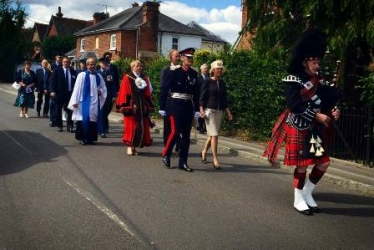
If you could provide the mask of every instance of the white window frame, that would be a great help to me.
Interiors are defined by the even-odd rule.
[[[110,37],[110,46],[109,50],[115,50],[116,48],[116,41],[117,43],[116,38],[116,34],[112,34]]]
[[[177,37],[172,37],[172,41],[171,48],[174,49],[179,50],[179,38]],[[175,42],[176,39],[176,44]]]
[[[80,40],[80,51],[83,52],[85,51],[85,40],[87,39],[83,38]]]

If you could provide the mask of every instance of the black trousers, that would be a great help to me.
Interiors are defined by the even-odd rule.
[[[38,92],[37,95],[37,104],[36,111],[37,111],[39,115],[41,111],[41,107],[43,103],[43,96],[44,98],[44,102],[43,113],[41,114],[45,115],[43,116],[48,115],[49,111],[50,98],[49,93],[45,94],[44,92]]]
[[[107,131],[109,128],[109,118],[108,118],[110,113],[111,113],[113,106],[113,101],[112,97],[107,97],[103,106],[102,110],[103,114],[102,118],[103,126],[104,131],[103,132]]]
[[[177,116],[172,115],[168,116],[170,127],[170,132],[167,138],[164,148],[162,152],[162,156],[171,156],[172,150],[175,144],[178,143],[179,149],[179,165],[186,164],[188,156],[190,144],[190,136],[192,125],[193,117],[188,115],[183,116],[179,115]]]
[[[63,98],[50,98],[50,122],[55,126],[59,127],[63,127],[62,115],[62,111],[65,111],[67,115],[67,127],[69,128],[73,128],[74,124],[72,120],[72,110],[68,109],[67,107],[70,99],[70,95]]]

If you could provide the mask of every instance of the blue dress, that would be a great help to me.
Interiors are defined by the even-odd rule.
[[[34,108],[35,104],[34,88],[32,87],[27,87],[32,84],[36,82],[36,76],[35,72],[30,70],[30,71],[31,72],[27,73],[23,70],[21,70],[17,72],[16,80],[17,82],[21,82],[21,81],[26,84],[26,87],[22,87],[22,86],[18,89],[18,93],[15,101],[14,106],[19,107]]]

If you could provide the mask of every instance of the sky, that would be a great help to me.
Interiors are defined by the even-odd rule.
[[[184,24],[194,21],[208,30],[219,36],[232,44],[236,41],[241,27],[241,0],[183,0],[175,1],[161,0],[160,3],[160,12]],[[74,18],[82,20],[91,20],[94,12],[107,12],[112,16],[124,10],[132,7],[133,0],[113,0],[109,1],[95,0],[21,0],[22,4],[28,14],[26,27],[33,27],[34,22],[48,24],[51,16],[56,14],[60,5],[62,12],[66,18]],[[136,1],[141,4],[144,1]]]

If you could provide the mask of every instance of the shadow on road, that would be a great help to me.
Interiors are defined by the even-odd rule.
[[[67,151],[62,147],[39,133],[20,131],[2,130],[0,133],[0,146],[2,149],[0,152],[0,175],[6,175],[19,172],[31,167],[40,162],[50,162],[55,158],[67,153]]]
[[[329,207],[331,208],[325,207],[323,209],[323,213],[337,215],[341,215],[359,217],[374,217],[374,197],[367,197],[360,195],[347,194],[327,193],[319,193],[314,195],[316,200],[323,201],[331,203],[335,203],[351,205],[359,205],[364,207],[359,207],[351,208],[353,207],[341,208],[335,208]]]

